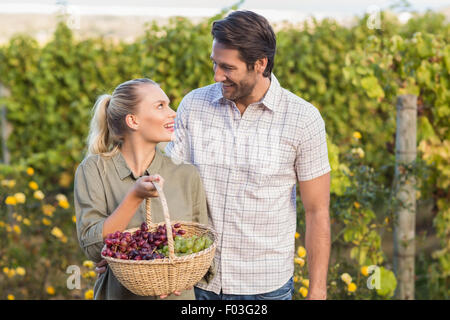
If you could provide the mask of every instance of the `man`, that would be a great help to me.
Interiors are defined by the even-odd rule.
[[[219,235],[215,259],[217,274],[211,281],[199,283],[195,289],[196,299],[291,299],[293,291],[294,236],[296,228],[296,184],[298,180],[301,197],[306,213],[306,245],[310,283],[308,299],[326,299],[326,285],[330,246],[329,200],[330,178],[324,121],[319,112],[314,106],[290,92],[282,88],[272,72],[276,48],[276,38],[271,26],[264,17],[249,11],[235,11],[222,20],[214,22],[212,28],[213,41],[211,59],[213,64],[215,84],[194,90],[184,97],[178,108],[173,141],[168,144],[165,151],[176,162],[186,162],[194,164],[198,169],[203,180],[207,198],[210,223]]]

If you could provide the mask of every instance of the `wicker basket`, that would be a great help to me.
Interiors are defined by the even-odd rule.
[[[169,256],[163,259],[145,260],[126,260],[114,258],[107,256],[102,256],[107,262],[113,273],[120,283],[134,294],[142,296],[158,296],[172,293],[174,291],[181,291],[191,287],[201,280],[208,270],[213,260],[217,243],[217,234],[211,227],[194,222],[178,221],[171,222],[168,210],[166,199],[162,190],[158,183],[153,182],[157,190],[162,204],[167,232],[168,238]],[[177,257],[174,253],[174,240],[172,234],[172,227],[171,223],[180,223],[183,230],[187,230],[185,236],[189,237],[193,235],[201,236],[205,234],[213,240],[211,246],[206,249],[199,252],[188,255]],[[150,197],[146,201],[146,218],[149,231],[155,231],[159,225],[164,223],[155,224],[151,222],[150,201]],[[138,228],[134,228],[123,231],[133,233],[140,228]],[[102,250],[106,248],[106,244]]]

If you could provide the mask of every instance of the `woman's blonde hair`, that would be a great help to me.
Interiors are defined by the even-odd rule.
[[[127,81],[117,86],[111,95],[107,94],[101,95],[97,100],[93,108],[93,115],[90,124],[90,128],[87,143],[88,148],[86,156],[98,154],[104,157],[112,157],[119,151],[124,139],[125,134],[128,129],[125,119],[128,114],[136,114],[136,108],[141,98],[138,93],[137,88],[141,85],[146,84],[159,85],[152,80],[145,78],[140,78]]]

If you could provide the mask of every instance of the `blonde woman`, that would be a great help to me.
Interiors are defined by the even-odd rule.
[[[95,104],[88,139],[88,154],[76,170],[74,188],[77,234],[81,248],[91,261],[101,262],[101,251],[105,237],[110,233],[140,226],[145,220],[145,198],[158,196],[152,181],[157,181],[162,185],[168,201],[169,211],[173,220],[193,221],[206,224],[208,221],[206,199],[201,179],[195,167],[189,164],[175,165],[170,158],[162,154],[155,146],[160,142],[170,141],[174,129],[173,125],[176,114],[169,106],[169,99],[162,89],[154,81],[147,79],[135,79],[120,84],[111,95],[101,95]],[[155,299],[168,297],[143,297],[135,295],[122,286],[107,266],[106,271],[100,273],[94,287],[94,299]],[[160,201],[151,201],[152,222],[164,222],[162,207]],[[195,299],[194,291],[192,289],[170,295],[168,299]]]

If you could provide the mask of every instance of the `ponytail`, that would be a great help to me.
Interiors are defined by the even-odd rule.
[[[107,94],[104,94],[98,98],[94,106],[93,111],[93,116],[90,125],[90,129],[89,134],[87,139],[88,149],[88,155],[103,154],[109,152],[111,143],[110,134],[108,126],[107,117],[107,109],[111,100],[112,96]]]

